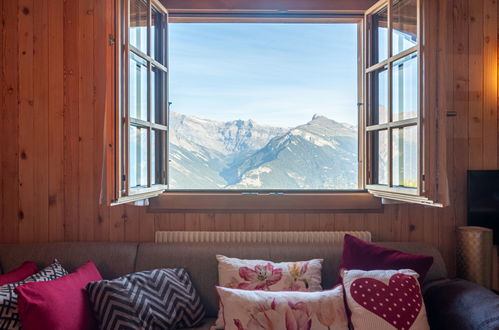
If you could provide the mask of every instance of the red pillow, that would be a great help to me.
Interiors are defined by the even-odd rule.
[[[88,283],[103,280],[93,262],[89,261],[75,272],[57,279],[50,281],[26,283],[20,286],[15,289],[18,295],[18,301],[19,315],[23,329],[28,330],[32,329],[43,330],[70,330],[97,329],[96,321],[93,316],[85,288]]]
[[[433,257],[424,255],[409,254],[363,241],[353,236],[346,234],[344,238],[344,246],[342,258],[340,262],[340,270],[344,269],[349,270],[362,270],[366,271],[375,270],[388,270],[411,269],[419,274],[419,282],[422,283],[433,262]],[[339,282],[342,281],[340,276]]]
[[[39,271],[35,263],[31,261],[25,261],[22,265],[15,269],[7,273],[0,276],[0,286],[17,282],[21,281]]]

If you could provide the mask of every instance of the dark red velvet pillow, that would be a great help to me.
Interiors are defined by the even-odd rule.
[[[375,270],[390,270],[411,269],[419,274],[419,282],[422,283],[433,262],[433,256],[411,254],[405,253],[363,241],[353,236],[346,234],[344,238],[344,245],[343,254],[340,263],[340,272],[342,269],[351,270],[362,270],[366,271]],[[339,282],[342,281],[340,276]]]
[[[18,295],[18,301],[19,315],[23,329],[28,330],[32,329],[41,330],[69,330],[98,329],[94,318],[86,291],[86,286],[89,282],[100,281],[102,278],[92,261],[89,261],[73,273],[51,281],[37,282],[27,283],[20,286],[15,289]]]
[[[38,271],[38,268],[34,262],[30,261],[25,261],[22,265],[15,269],[5,274],[0,275],[0,286],[17,282],[21,281],[30,276],[34,274]]]

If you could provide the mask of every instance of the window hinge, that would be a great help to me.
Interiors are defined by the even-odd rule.
[[[115,36],[111,34],[109,34],[108,37],[108,45],[110,46],[114,46],[116,42]]]
[[[423,173],[422,178],[423,183],[425,180],[425,175]]]
[[[122,181],[125,182],[126,180],[126,176],[124,173],[122,176]]]

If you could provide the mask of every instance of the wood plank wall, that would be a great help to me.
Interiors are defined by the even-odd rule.
[[[0,0],[0,67],[1,71],[0,128],[0,242],[32,242],[89,240],[112,241],[153,241],[155,230],[274,230],[278,231],[301,230],[323,231],[342,230],[370,230],[376,240],[409,241],[424,241],[440,247],[452,275],[455,268],[454,227],[465,224],[466,169],[499,169],[498,128],[498,76],[497,72],[498,12],[496,0],[440,0],[446,7],[440,13],[440,22],[448,28],[447,58],[451,68],[448,91],[449,107],[458,116],[448,118],[449,168],[451,206],[443,209],[404,205],[388,205],[379,213],[172,213],[157,214],[147,213],[145,207],[119,206],[110,208],[99,205],[103,109],[108,102],[105,90],[112,87],[105,76],[108,27],[105,22],[113,21],[110,1],[88,0]]]

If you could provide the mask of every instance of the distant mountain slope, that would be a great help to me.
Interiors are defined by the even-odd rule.
[[[357,133],[353,127],[339,123],[322,116],[315,116],[309,123],[297,127],[282,136],[274,138],[263,148],[243,161],[237,169],[239,181],[229,187],[243,189],[274,187],[281,189],[357,189]]]
[[[260,125],[251,120],[247,121],[240,120],[224,122],[202,119],[171,112],[170,127],[170,184],[172,189],[217,189],[221,188],[242,189],[300,189],[304,188],[321,189],[349,189],[357,187],[357,135],[356,128],[350,125],[339,123],[322,116],[315,115],[310,122],[292,129]]]
[[[234,162],[246,157],[264,146],[274,137],[285,133],[289,129],[258,124],[250,120],[246,121],[242,120],[223,122],[198,118],[177,113],[170,112],[170,184],[173,189],[213,189],[222,188],[228,184],[226,180],[220,173]]]

